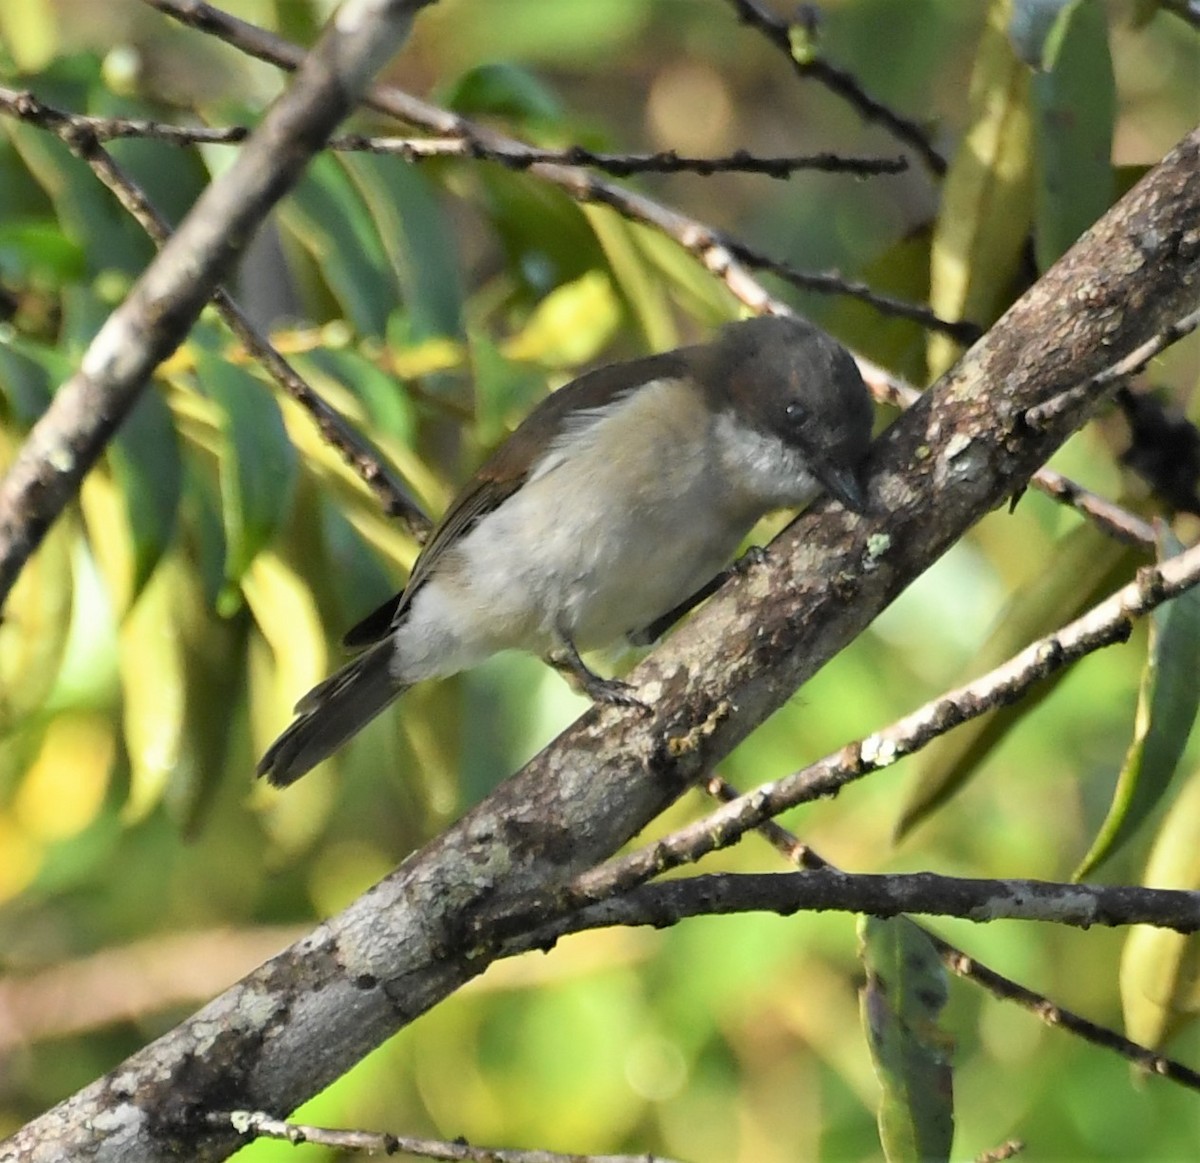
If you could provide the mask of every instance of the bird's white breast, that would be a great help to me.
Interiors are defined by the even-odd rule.
[[[753,523],[769,509],[806,500],[813,490],[794,454],[775,437],[750,434],[703,407],[689,385],[666,378],[641,387],[600,408],[573,416],[518,490],[453,546],[415,597],[407,623],[397,634],[397,672],[407,681],[463,670],[499,649],[517,647],[545,654],[566,634],[582,650],[600,646],[645,627],[696,591],[726,564]]]

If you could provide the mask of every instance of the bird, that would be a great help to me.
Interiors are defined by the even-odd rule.
[[[865,510],[861,473],[871,440],[873,410],[869,394],[850,352],[826,333],[798,316],[773,314],[726,324],[707,342],[593,369],[545,397],[458,492],[417,558],[405,588],[348,631],[343,642],[358,655],[298,700],[295,719],[263,755],[256,772],[278,787],[288,786],[343,745],[414,683],[459,673],[508,648],[526,649],[569,673],[594,701],[643,706],[627,683],[595,674],[579,655],[618,640],[649,641],[714,589],[750,529],[771,510],[802,507],[824,490],[853,512]]]

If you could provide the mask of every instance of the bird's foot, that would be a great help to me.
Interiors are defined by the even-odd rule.
[[[570,638],[562,636],[560,649],[554,652],[549,659],[550,664],[560,671],[573,677],[581,690],[597,703],[636,708],[647,714],[651,712],[651,707],[634,693],[636,689],[633,684],[614,678],[605,678],[592,671],[583,661]]]

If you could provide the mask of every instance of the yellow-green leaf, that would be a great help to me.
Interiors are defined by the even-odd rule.
[[[226,577],[231,584],[239,581],[259,551],[271,541],[290,509],[296,478],[296,457],[277,405],[265,383],[238,366],[201,350],[196,357],[201,381],[222,412],[223,447],[220,466],[222,505],[227,542]],[[226,595],[226,601],[232,601],[232,589]]]
[[[176,606],[179,572],[187,568],[178,561],[166,559],[147,584],[122,623],[119,636],[119,666],[123,698],[123,727],[131,771],[129,797],[124,809],[127,821],[141,820],[160,802],[183,761],[186,702],[186,664]]]
[[[133,548],[131,594],[135,599],[170,542],[175,529],[182,482],[182,468],[178,441],[169,408],[155,390],[146,390],[122,425],[108,450],[108,459],[124,506]]]
[[[0,624],[0,738],[17,728],[43,704],[55,685],[67,642],[73,596],[70,543],[73,533],[68,522],[60,521],[50,528],[38,549],[23,568],[7,601]],[[0,428],[0,466],[5,468],[16,446]]]
[[[1093,0],[1074,0],[1060,11],[1043,45],[1042,66],[1034,75],[1031,89],[1037,163],[1035,247],[1039,270],[1046,270],[1108,209],[1113,197],[1114,177],[1111,159],[1116,97],[1105,10]]]
[[[1081,880],[1114,854],[1153,813],[1168,790],[1200,708],[1200,592],[1195,587],[1156,609],[1150,619],[1149,649],[1140,684],[1133,737],[1121,769],[1110,809],[1092,846],[1074,875]],[[1183,548],[1164,526],[1160,536],[1160,559],[1176,555]]]
[[[627,301],[651,351],[664,350],[678,345],[678,338],[665,289],[638,246],[635,232],[637,228],[609,207],[598,205],[585,205],[583,209],[603,249],[617,286]]]
[[[1029,69],[1017,58],[1006,31],[1010,13],[1009,0],[992,0],[976,57],[970,88],[968,128],[948,171],[932,243],[930,305],[943,318],[990,324],[1005,309],[1032,219],[1033,185],[1029,99]],[[929,340],[930,372],[938,375],[958,356],[955,341],[936,333]]]
[[[950,1063],[953,1041],[937,1024],[948,997],[946,975],[935,948],[920,927],[904,917],[885,919],[866,917],[859,923],[860,953],[867,979],[861,994],[862,1018],[875,1069],[883,1091],[878,1113],[881,1142],[888,1163],[920,1163],[949,1159],[954,1130],[952,1069]]]
[[[620,308],[607,275],[600,271],[592,271],[575,280],[558,287],[542,300],[524,327],[501,347],[506,358],[572,369],[596,357],[615,332],[620,322]]]
[[[1133,926],[1125,940],[1120,969],[1120,985],[1126,1032],[1131,1039],[1157,1049],[1193,1019],[1200,1008],[1200,937],[1151,926]],[[1143,878],[1150,887],[1200,891],[1200,769],[1192,773],[1167,815],[1155,841]]]

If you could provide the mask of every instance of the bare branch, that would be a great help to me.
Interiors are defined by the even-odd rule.
[[[1168,1057],[1124,1037],[1116,1031],[1082,1017],[1002,975],[933,934],[927,934],[937,949],[945,965],[957,975],[980,984],[999,999],[1012,1002],[1028,1010],[1047,1025],[1064,1029],[1093,1045],[1111,1051],[1141,1069],[1195,1091],[1200,1091],[1200,1073],[1180,1061]]]
[[[147,938],[23,974],[7,972],[0,979],[0,1057],[38,1041],[96,1029],[120,1022],[139,1021],[173,1007],[197,1005],[300,937],[307,931],[296,925],[245,929],[217,928]]]
[[[592,167],[621,178],[641,173],[692,173],[702,176],[731,172],[760,174],[783,181],[802,169],[865,176],[896,174],[907,170],[906,159],[841,155],[827,152],[801,155],[759,156],[742,149],[729,155],[712,157],[685,156],[671,150],[648,153],[597,153],[576,144],[559,150],[524,146],[524,151],[491,149],[481,142],[459,137],[427,138],[398,138],[346,135],[330,141],[331,148],[399,155],[413,162],[432,158],[459,157],[490,161],[515,170],[526,170],[540,164]]]
[[[5,600],[23,566],[137,400],[153,369],[176,348],[269,210],[299,176],[305,164],[356,101],[374,73],[406,37],[417,12],[432,0],[345,0],[302,65],[295,81],[272,107],[230,168],[210,185],[91,343],[78,372],[57,391],[48,409],[37,422],[0,487],[0,604]]]
[[[1103,532],[1117,539],[1152,551],[1156,543],[1154,528],[1135,514],[1099,495],[1052,469],[1042,467],[1031,480],[1032,486],[1057,501],[1075,509]]]
[[[862,176],[897,174],[908,169],[907,159],[842,155],[829,152],[801,155],[761,156],[742,149],[728,155],[711,157],[683,156],[672,150],[649,153],[596,152],[578,145],[553,150],[526,145],[523,155],[513,151],[498,151],[460,137],[420,138],[344,134],[331,137],[326,147],[339,152],[364,152],[401,157],[410,162],[444,158],[466,158],[492,161],[514,170],[525,170],[538,163],[590,166],[620,177],[649,172],[666,173],[692,172],[701,177],[726,172],[755,173],[782,180],[801,170],[847,173]],[[251,135],[248,127],[179,126],[152,120],[103,117],[66,112],[34,103],[28,119],[63,132],[51,123],[50,117],[101,142],[132,138],[154,140],[175,146],[186,147],[202,144],[239,144]]]
[[[703,874],[643,885],[550,920],[548,913],[536,930],[520,941],[520,947],[541,947],[568,934],[615,925],[667,927],[687,918],[764,911],[786,916],[802,911],[841,911],[883,917],[916,914],[956,917],[981,922],[1019,919],[1079,927],[1148,924],[1185,933],[1200,931],[1200,892],[1125,886],[1106,886],[1026,880],[954,878],[931,873],[852,874],[829,867],[799,872]]]
[[[852,106],[864,120],[881,124],[898,139],[911,146],[933,174],[940,177],[947,171],[947,162],[933,146],[927,134],[916,122],[897,113],[865,92],[853,74],[835,66],[814,53],[806,56],[798,55],[793,48],[791,26],[764,8],[755,0],[731,0],[740,21],[757,29],[786,55],[799,76],[817,80]]]
[[[1035,428],[1045,426],[1060,412],[1071,407],[1077,400],[1108,391],[1144,369],[1160,353],[1200,326],[1200,308],[1174,322],[1123,358],[1108,366],[1085,383],[1074,386],[1056,398],[1034,406],[1026,414],[1025,421]]]
[[[215,1114],[209,1117],[214,1124],[228,1122],[246,1139],[271,1138],[297,1145],[308,1143],[356,1153],[394,1155],[399,1153],[452,1163],[674,1163],[665,1157],[647,1154],[632,1156],[565,1154],[538,1149],[524,1150],[475,1147],[459,1140],[447,1141],[366,1131],[332,1129],[280,1120],[260,1111],[232,1111],[225,1115]]]
[[[211,298],[223,320],[251,355],[263,365],[279,386],[309,413],[322,436],[373,491],[387,515],[401,518],[417,537],[424,535],[431,523],[414,497],[389,467],[385,459],[317,393],[265,336],[261,335],[225,289],[218,287]],[[82,119],[40,102],[32,94],[0,88],[0,109],[54,132],[74,154],[85,161],[160,249],[170,236],[170,226],[138,186],[97,141],[89,119]]]

